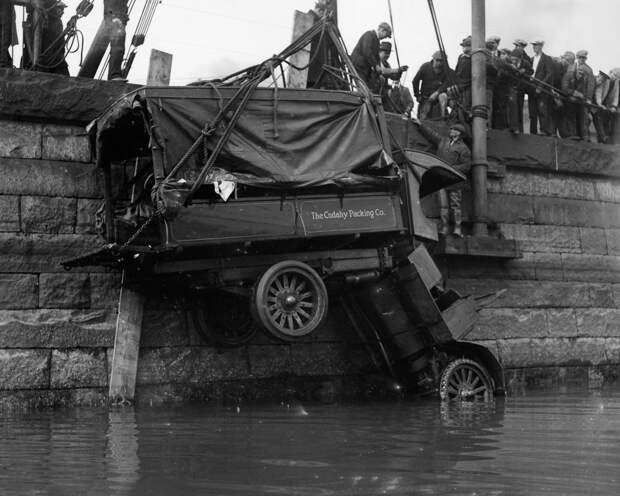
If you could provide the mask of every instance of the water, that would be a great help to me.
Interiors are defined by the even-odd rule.
[[[404,402],[343,405],[282,405],[232,408],[190,407],[101,410],[77,409],[2,417],[0,456],[0,495],[308,495],[453,494],[476,495],[620,495],[620,391],[580,392],[574,393],[534,393],[489,404],[448,405],[432,400]]]

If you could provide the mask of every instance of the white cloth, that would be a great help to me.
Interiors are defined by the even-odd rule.
[[[533,73],[535,76],[537,68],[541,58],[541,55],[539,54],[535,54],[533,58]]]

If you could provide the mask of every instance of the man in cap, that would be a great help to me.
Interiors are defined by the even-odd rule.
[[[486,40],[486,47],[489,52],[491,56],[499,58],[499,43],[501,42],[501,38],[499,36],[493,35],[495,36],[489,36]]]
[[[388,23],[382,22],[376,30],[371,30],[366,32],[361,36],[353,50],[351,57],[352,62],[362,80],[366,83],[372,92],[377,93],[380,91],[380,76],[385,73],[379,57],[380,45],[381,40],[391,37],[392,31],[391,27]],[[395,69],[390,69],[390,71],[404,72],[406,67]]]
[[[465,127],[459,123],[452,124],[449,129],[448,137],[443,136],[431,127],[422,123],[416,118],[415,122],[419,125],[421,133],[436,145],[436,155],[459,172],[469,177],[471,166],[471,154],[470,150],[463,140],[467,133]],[[449,224],[451,219],[453,224],[453,235],[462,237],[462,213],[461,209],[462,199],[462,183],[439,191],[440,215],[440,233],[446,236],[449,232]]]
[[[508,58],[509,62],[507,69],[511,73],[508,81],[508,122],[510,131],[514,134],[518,134],[523,133],[523,94],[525,85],[524,81],[530,77],[532,73],[532,69],[525,57],[525,52],[520,48],[515,48],[510,54]]]
[[[588,104],[591,103],[594,93],[594,88],[595,82],[592,70],[586,63],[588,52],[584,50],[581,50],[576,53],[576,62],[567,69],[562,81],[562,91],[570,96],[572,100],[566,107],[565,115],[569,123],[568,128],[572,131],[576,131],[570,136],[575,136],[585,140],[589,140],[589,135]],[[574,127],[570,122],[574,122]]]
[[[437,118],[446,116],[448,98],[447,93],[447,89],[450,83],[454,81],[454,73],[448,66],[445,55],[441,51],[437,51],[432,56],[432,60],[422,64],[412,81],[414,96],[419,103],[417,115],[420,120]]]
[[[397,113],[399,113],[408,118],[410,117],[414,104],[412,96],[408,88],[400,83],[400,81],[395,81],[390,91],[390,100]]]
[[[607,143],[611,135],[612,111],[614,114],[618,106],[618,87],[608,74],[600,70],[595,79],[594,102],[599,108],[592,108],[591,112],[595,129],[597,134],[597,141],[600,143]]]
[[[616,67],[609,71],[611,89],[609,93],[613,93],[617,98],[613,99],[613,95],[609,100],[609,108],[611,112],[608,118],[608,143],[612,144],[616,144],[620,143],[620,115],[617,111],[620,106],[620,68]]]
[[[528,102],[530,122],[530,134],[538,134],[538,123],[540,123],[540,130],[542,134],[550,136],[553,132],[553,126],[550,108],[551,104],[549,95],[550,87],[553,83],[554,73],[553,59],[543,52],[544,41],[539,39],[532,42],[534,53],[532,60],[532,66],[534,82],[528,94]]]
[[[400,80],[401,73],[392,71],[388,60],[391,53],[392,43],[385,41],[380,42],[379,56],[382,72],[382,74],[379,79],[380,81],[380,89],[379,93],[381,96],[384,109],[388,112],[397,113],[397,110],[391,100],[390,95],[391,85],[389,81],[390,79],[396,81]]]
[[[576,55],[570,51],[566,51],[563,55],[554,58],[554,65],[555,69],[554,76],[554,87],[557,91],[553,99],[554,128],[561,137],[568,137],[576,135],[576,123],[575,112],[569,108],[575,104],[562,97],[561,92],[563,92],[562,83],[564,76],[570,67],[574,66]]]
[[[22,67],[26,69],[65,75],[69,75],[68,66],[65,59],[65,35],[62,20],[62,16],[67,5],[63,2],[58,0],[43,0],[42,7],[42,14],[39,21],[41,25],[41,39],[40,54],[36,66],[33,61],[34,51],[34,6],[27,7],[28,16],[24,28],[24,38],[26,49],[22,56]]]
[[[458,99],[462,107],[459,111],[459,120],[465,122],[466,115],[461,114],[468,114],[471,110],[471,104],[472,100],[471,87],[472,82],[471,73],[471,35],[461,41],[462,52],[458,59],[455,69],[455,84],[448,88],[448,94],[449,98]]]

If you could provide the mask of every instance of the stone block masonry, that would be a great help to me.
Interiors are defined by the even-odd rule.
[[[93,228],[94,215],[102,200],[102,179],[94,164],[84,125],[129,87],[121,84],[81,81],[40,74],[16,74],[0,70],[0,313],[0,408],[106,403],[121,274],[99,267],[84,267],[65,272],[59,262],[99,248],[103,242]],[[519,240],[524,258],[506,261],[452,258],[438,260],[449,286],[465,294],[484,294],[506,288],[507,292],[482,311],[470,338],[489,347],[504,362],[511,384],[536,382],[548,377],[620,376],[620,186],[619,151],[609,147],[596,149],[601,164],[588,170],[563,149],[557,167],[510,158],[505,164],[507,174],[489,181],[490,215],[505,237]],[[367,356],[337,305],[333,305],[326,326],[296,344],[280,344],[259,333],[251,344],[237,349],[217,349],[203,341],[185,310],[151,297],[147,302],[142,331],[137,390],[137,401],[280,397],[285,389],[312,390],[329,376],[351,381],[369,364]],[[553,147],[532,137],[522,137],[550,155]],[[507,136],[505,147],[514,146]]]

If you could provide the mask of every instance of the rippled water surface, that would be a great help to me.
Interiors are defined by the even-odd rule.
[[[304,405],[230,408],[192,407],[97,410],[79,409],[21,415],[3,415],[0,451],[0,495],[100,495],[368,495],[391,494],[550,495],[620,495],[620,391],[574,393],[539,393],[510,398],[487,405],[447,405],[431,400],[347,405]]]

